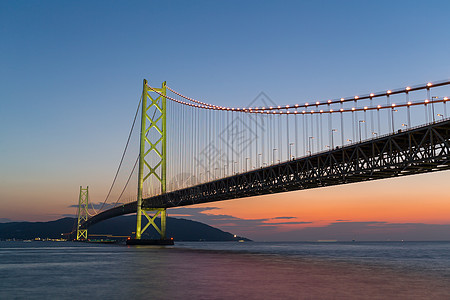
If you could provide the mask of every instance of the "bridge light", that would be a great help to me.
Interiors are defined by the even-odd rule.
[[[343,98],[341,98],[340,101],[342,102],[346,99]]]
[[[286,105],[286,108],[289,108],[289,105]]]
[[[370,93],[370,95],[368,96],[373,97],[374,95],[374,93]]]
[[[448,100],[448,97],[444,97],[443,100],[446,101]]]
[[[406,89],[407,91],[411,90],[411,87],[407,86]]]
[[[271,105],[270,107],[269,107],[271,111],[273,108]]]
[[[409,101],[407,104],[407,105],[411,105],[413,103]]]
[[[319,105],[321,103],[318,101],[317,100],[316,105]]]
[[[365,105],[364,110],[367,110],[369,108],[366,106]]]
[[[429,87],[433,85],[431,84],[433,83],[429,82],[427,83],[427,87]]]
[[[333,101],[331,100],[326,101],[329,103],[330,103]]]
[[[427,99],[423,102],[428,103],[430,101]]]
[[[352,111],[356,110],[355,109],[355,107],[352,107]]]
[[[357,96],[354,97],[355,101],[356,100],[360,98]]]
[[[299,104],[295,104],[296,109],[298,106],[299,108]]]
[[[341,108],[340,111],[343,112],[344,110],[345,109]]]
[[[389,90],[388,89],[387,94],[391,94],[392,92],[393,91]]]
[[[311,110],[311,114],[315,113],[314,112],[314,110]]]
[[[395,107],[397,105],[394,103],[390,106]]]
[[[276,107],[279,109],[282,107],[280,106]]]
[[[381,109],[381,105],[377,105],[378,110],[380,107]]]
[[[320,113],[323,113],[323,110],[320,110]]]
[[[306,106],[307,106],[310,104],[308,103],[303,104]]]
[[[295,114],[298,114],[298,111],[295,111]]]
[[[328,110],[331,112],[333,112],[333,109]]]
[[[302,112],[304,115],[306,111],[304,110]]]

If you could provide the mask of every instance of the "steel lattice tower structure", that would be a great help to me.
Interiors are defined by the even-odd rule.
[[[166,239],[166,208],[143,207],[142,204],[144,184],[145,181],[153,181],[160,184],[160,194],[166,193],[166,97],[166,82],[163,83],[161,88],[153,88],[150,90],[147,84],[147,80],[143,79],[142,106],[140,141],[139,170],[138,177],[137,216],[136,239],[140,239],[143,232],[147,229],[150,224],[157,230],[162,240]],[[156,225],[155,220],[158,215],[160,215],[161,221],[161,229]],[[142,228],[142,214],[148,219],[148,223]],[[157,91],[157,96],[152,97],[149,93]],[[149,216],[148,212],[155,212],[153,216]],[[147,126],[147,119],[149,123]]]
[[[87,186],[84,190],[80,185],[79,202],[77,214],[78,218],[77,227],[77,240],[87,240],[88,236],[87,235],[87,227],[83,226],[83,222],[84,224],[88,219],[88,199],[89,197],[88,188]]]

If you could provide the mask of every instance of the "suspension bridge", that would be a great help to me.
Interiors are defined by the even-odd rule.
[[[160,235],[163,244],[166,240],[166,212],[168,208],[292,191],[446,170],[450,169],[450,119],[447,113],[448,97],[450,93],[450,80],[435,82],[349,97],[306,102],[297,104],[277,105],[268,99],[254,107],[231,107],[215,105],[186,96],[163,83],[160,88],[153,87],[144,79],[142,94],[124,152],[108,195],[98,210],[93,207],[89,210],[88,189],[80,187],[80,192],[76,230],[78,240],[87,239],[87,227],[104,220],[126,214],[136,213],[136,233],[130,244],[146,243],[142,235],[151,224]],[[140,112],[139,153],[135,153],[133,166],[117,199],[113,201],[110,196],[123,162]],[[143,227],[142,216],[148,221]],[[160,226],[154,221],[160,217]],[[123,196],[130,190],[128,199]]]

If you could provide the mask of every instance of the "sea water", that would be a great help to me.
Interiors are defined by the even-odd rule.
[[[110,245],[67,242],[0,242],[0,299],[79,299],[89,297],[95,299],[227,299],[450,299],[450,242],[360,242],[338,243],[200,242],[178,242],[170,247]]]

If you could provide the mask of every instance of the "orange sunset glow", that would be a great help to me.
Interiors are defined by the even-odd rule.
[[[220,212],[232,214],[244,218],[256,218],[264,216],[291,215],[296,215],[302,218],[321,220],[347,219],[358,221],[381,219],[388,221],[417,221],[438,223],[444,221],[449,221],[450,203],[448,195],[443,194],[440,189],[448,183],[449,170],[442,174],[429,174],[361,183],[300,191],[256,197],[250,199],[234,200],[221,203],[215,203],[214,206],[220,207]]]
[[[428,174],[337,186],[256,197],[199,205],[199,207],[215,207],[219,209],[207,211],[211,214],[218,214],[231,215],[244,219],[252,219],[269,218],[282,216],[295,217],[295,221],[306,221],[314,223],[295,225],[281,225],[279,230],[290,230],[297,227],[324,225],[339,220],[343,220],[355,222],[380,221],[395,223],[417,223],[440,224],[450,222],[450,196],[442,192],[442,187],[447,186],[448,182],[449,170],[440,173]]]

